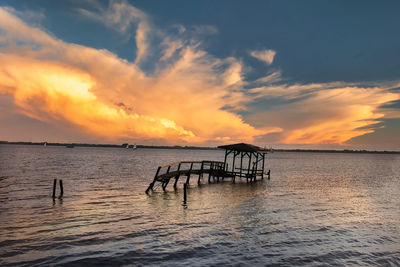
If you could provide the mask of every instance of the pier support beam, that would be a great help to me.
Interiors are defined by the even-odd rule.
[[[153,181],[153,182],[149,184],[148,188],[146,189],[145,193],[148,194],[150,190],[153,190],[154,185],[155,181]]]
[[[59,181],[60,187],[60,194],[59,199],[62,199],[64,191],[63,188],[63,181],[61,180]]]
[[[173,186],[176,191],[177,187],[177,184],[180,176],[178,175],[174,177],[176,178],[175,179],[174,186]]]
[[[201,165],[200,172],[198,178],[198,185],[200,185],[200,180],[202,179],[203,175],[204,162],[202,162]]]
[[[187,202],[187,183],[184,183],[184,188],[183,186],[184,192],[184,197],[183,204],[186,204]]]
[[[54,179],[53,184],[53,189],[52,198],[55,199],[56,190],[57,180],[58,179]]]
[[[147,195],[149,191],[152,190],[153,190],[154,185],[157,180],[158,175],[161,169],[161,166],[159,166],[156,173],[152,183],[150,183],[148,188],[147,188],[145,192]]]
[[[261,179],[264,179],[264,172],[265,166],[264,168],[265,162],[265,155],[263,152],[262,157],[262,174]]]
[[[166,188],[170,180],[171,179],[168,179],[162,183],[162,188],[164,192]]]

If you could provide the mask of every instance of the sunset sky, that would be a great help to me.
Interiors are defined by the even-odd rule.
[[[122,143],[213,146],[229,143],[246,142],[268,147],[370,149],[400,150],[400,1],[284,1],[148,1],[42,0],[28,1],[2,0],[0,4],[0,140],[23,141]]]

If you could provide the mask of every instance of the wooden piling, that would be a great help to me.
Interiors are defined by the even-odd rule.
[[[176,191],[177,187],[177,184],[179,179],[179,175],[175,176],[175,179],[174,186],[173,186]]]
[[[167,179],[167,180],[163,182],[162,187],[162,188],[164,192],[166,188],[170,180],[171,179]]]
[[[187,202],[187,183],[184,183],[184,188],[183,186],[184,192],[184,198],[183,203],[186,204]]]
[[[210,166],[208,177],[208,183],[211,183],[211,179],[213,176],[213,161],[212,163],[211,161]]]
[[[203,163],[202,161],[200,171],[198,178],[198,185],[200,185],[200,181],[203,176],[204,161]]]
[[[54,200],[56,192],[57,179],[54,179],[53,186],[53,192],[52,197]]]
[[[252,156],[252,152],[249,152],[249,160],[248,164],[247,173],[248,175],[250,173],[251,163]]]
[[[243,161],[244,152],[240,152],[241,160],[240,161],[240,165],[239,176],[241,179],[242,175]],[[234,178],[233,181],[234,183]]]
[[[254,165],[253,168],[254,181],[256,181],[258,166],[259,161],[258,158],[259,154],[257,152],[256,155],[256,160]]]
[[[151,182],[145,192],[147,195],[149,192],[149,190],[153,190],[154,182],[153,180],[152,184]]]
[[[61,199],[63,196],[64,191],[63,190],[63,181],[60,179],[59,183],[60,187],[60,194],[59,198]]]
[[[148,194],[149,190],[153,190],[154,185],[157,179],[159,173],[161,169],[161,166],[159,166],[156,173],[152,183],[150,183],[148,188],[146,189],[145,193]]]
[[[193,161],[190,166],[190,167],[187,177],[186,183],[189,184],[190,182],[190,178],[193,167]]]
[[[261,169],[262,172],[261,179],[264,179],[264,172],[265,158],[265,154],[262,154],[262,171]]]

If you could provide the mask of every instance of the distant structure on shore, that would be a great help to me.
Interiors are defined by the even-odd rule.
[[[301,153],[305,152],[316,153],[354,153],[358,154],[362,153],[377,154],[400,154],[400,150],[397,151],[393,150],[350,150],[352,149],[337,150],[329,149],[331,150],[323,149],[278,149],[268,148],[269,152],[296,152]],[[216,150],[216,147],[185,146],[176,145],[172,146],[162,145],[137,145],[137,148],[160,149],[178,149],[201,150]],[[102,144],[80,143],[74,143],[73,145],[76,147],[96,147],[119,148],[123,147],[125,148],[127,144],[121,146],[120,144]],[[14,141],[0,141],[0,145],[4,144],[11,145],[36,145],[43,146],[45,142],[36,142]],[[48,146],[62,146],[64,147],[68,145],[68,143],[54,143],[46,142]]]
[[[137,149],[137,147],[136,143],[132,145],[127,144],[129,143],[126,143],[122,144],[122,147],[127,149],[132,148],[133,150]]]

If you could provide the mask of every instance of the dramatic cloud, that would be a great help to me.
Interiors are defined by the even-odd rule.
[[[228,142],[255,142],[260,145],[276,143],[293,144],[343,144],[355,138],[375,131],[386,119],[399,118],[399,109],[391,107],[400,98],[397,84],[376,84],[372,85],[339,82],[303,84],[289,83],[284,80],[280,70],[270,70],[262,77],[252,81],[248,81],[246,71],[251,71],[239,57],[216,58],[205,51],[198,37],[192,39],[183,25],[174,25],[176,34],[168,34],[156,28],[145,13],[126,2],[111,1],[107,8],[95,2],[92,10],[78,9],[81,14],[129,36],[132,32],[136,42],[136,58],[134,62],[129,62],[108,51],[64,42],[42,29],[29,25],[18,17],[18,12],[9,8],[0,8],[0,93],[4,96],[2,101],[14,101],[6,104],[7,110],[59,129],[68,127],[82,131],[85,137],[101,138],[118,142],[133,139],[140,141],[155,140],[159,143],[182,144],[186,143],[209,144]],[[272,50],[250,51],[250,55],[270,65],[273,61],[276,52]],[[191,34],[217,34],[217,29],[211,26],[195,26]],[[151,73],[145,73],[139,65],[147,60],[153,62],[154,68]],[[151,43],[149,36],[156,36],[157,42]],[[0,113],[0,124],[5,119]]]
[[[129,34],[132,26],[136,25],[140,23],[148,23],[148,17],[145,13],[131,5],[125,1],[115,1],[111,0],[107,8],[101,5],[101,4],[94,1],[90,3],[92,3],[93,11],[85,9],[79,8],[78,11],[88,18],[99,21],[105,25],[118,31],[123,34]]]
[[[240,64],[232,59],[226,60],[215,59],[193,46],[186,46],[180,51],[178,60],[158,71],[154,77],[148,77],[134,64],[121,59],[109,52],[66,43],[51,36],[39,29],[30,27],[3,7],[0,11],[0,27],[2,31],[0,61],[0,93],[12,95],[21,113],[27,116],[56,124],[65,121],[83,128],[95,135],[104,136],[116,140],[123,138],[152,138],[163,139],[170,143],[193,142],[205,142],[213,140],[237,141],[241,140],[252,141],[253,136],[266,132],[245,124],[238,115],[223,109],[224,106],[238,104],[241,100],[241,93],[234,88],[235,83],[240,82]]]
[[[93,2],[94,11],[83,9],[78,9],[80,13],[86,17],[100,22],[110,28],[114,29],[122,34],[128,40],[131,36],[132,27],[136,26],[136,38],[137,56],[135,62],[137,65],[146,55],[148,48],[147,36],[150,30],[149,21],[148,17],[145,13],[131,5],[125,1],[110,1],[108,8],[103,7],[100,3]]]
[[[343,144],[354,137],[370,133],[377,129],[377,124],[387,115],[380,107],[383,103],[387,103],[399,98],[399,94],[390,92],[389,88],[374,87],[366,88],[354,86],[348,86],[344,83],[333,83],[329,84],[322,84],[269,86],[252,89],[253,92],[276,99],[285,99],[287,102],[247,116],[247,120],[255,126],[271,123],[285,130],[278,134],[272,134],[259,137],[258,141],[268,143],[272,141],[276,141],[287,144]]]
[[[259,60],[264,62],[268,65],[272,64],[274,60],[275,54],[276,56],[276,51],[272,50],[262,50],[258,51],[250,51],[250,55],[253,57],[258,59]]]

